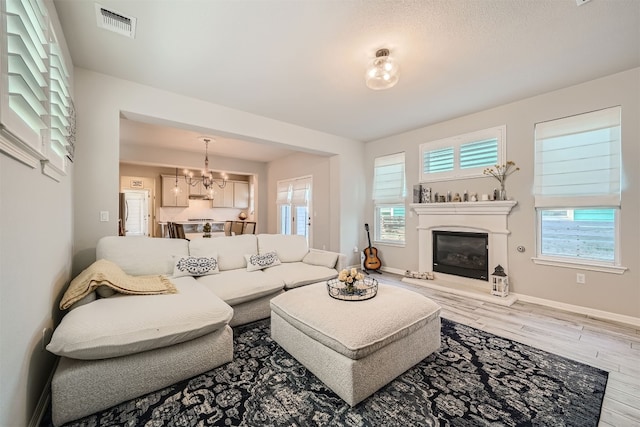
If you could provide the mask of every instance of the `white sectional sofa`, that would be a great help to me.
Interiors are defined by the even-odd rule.
[[[304,237],[261,234],[187,240],[105,236],[97,243],[96,258],[112,261],[130,276],[167,274],[176,288],[178,293],[159,295],[112,295],[100,288],[73,306],[56,329],[47,349],[61,358],[52,381],[52,418],[55,426],[77,419],[205,372],[233,360],[233,335],[231,327],[270,317],[270,299],[288,289],[334,278],[346,264],[346,257],[339,253],[309,249]],[[214,258],[213,266],[203,275],[191,275],[176,268],[177,261],[196,258]]]

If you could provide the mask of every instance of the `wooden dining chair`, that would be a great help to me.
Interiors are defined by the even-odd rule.
[[[188,240],[189,241],[191,239],[187,239],[185,235],[183,224],[175,223],[173,223],[175,232],[175,238]]]
[[[256,222],[248,221],[250,222],[245,222],[244,228],[243,230],[243,234],[255,234],[256,228]]]
[[[232,227],[233,221],[227,220],[229,221],[225,221],[224,226],[224,230],[225,236],[231,236],[232,234]]]
[[[243,234],[244,225],[244,221],[233,221],[231,228],[231,231],[232,235],[239,235]]]
[[[174,223],[172,222],[167,222],[167,229],[169,238],[175,238],[175,230]]]

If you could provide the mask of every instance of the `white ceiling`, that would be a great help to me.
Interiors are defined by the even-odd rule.
[[[97,27],[93,0],[54,0],[75,67],[81,67],[304,127],[362,141],[370,141],[628,69],[640,66],[640,0],[592,0],[578,7],[575,0],[133,0],[100,0],[101,6],[137,18],[137,34],[134,40]],[[388,91],[372,91],[364,85],[364,67],[378,48],[387,47],[400,64],[400,82]],[[209,151],[233,157],[267,160],[289,153],[277,147],[260,147],[253,143],[219,138]],[[123,143],[178,144],[180,132],[133,122],[123,125]],[[203,148],[192,140],[197,135],[181,134],[195,146],[194,152]]]

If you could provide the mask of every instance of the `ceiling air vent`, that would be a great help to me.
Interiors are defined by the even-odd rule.
[[[98,27],[132,38],[135,38],[136,18],[124,15],[113,10],[110,10],[96,3],[95,6],[97,22]]]

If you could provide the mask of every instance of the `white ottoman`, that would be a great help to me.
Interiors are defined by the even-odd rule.
[[[396,286],[379,285],[377,297],[363,301],[342,301],[331,298],[328,294],[326,284],[322,282],[289,291],[271,299],[271,335],[274,340],[351,406],[356,405],[440,347],[440,307],[433,301],[417,293]]]

